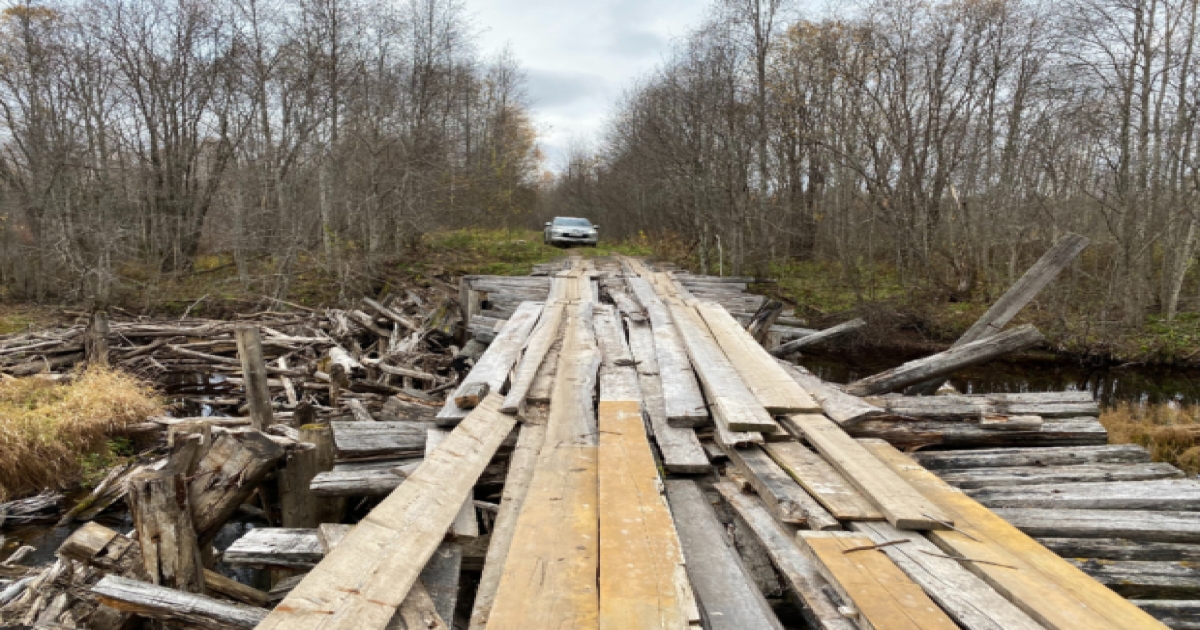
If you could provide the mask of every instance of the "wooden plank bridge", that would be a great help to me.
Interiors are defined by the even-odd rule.
[[[389,422],[333,422],[337,461],[311,479],[316,497],[385,497],[351,528],[253,530],[225,552],[225,562],[301,570],[278,605],[253,620],[260,629],[306,630],[469,627],[473,630],[754,628],[1063,630],[1200,629],[1200,624],[1200,483],[1134,445],[1108,445],[1097,405],[1086,392],[916,396],[888,392],[929,390],[959,366],[1038,341],[1036,330],[1000,330],[1044,282],[1027,282],[977,332],[951,351],[839,388],[780,358],[817,332],[779,311],[756,330],[762,297],[746,293],[749,279],[698,276],[628,258],[585,260],[574,256],[522,278],[472,276],[462,280],[462,314],[474,339],[489,346],[435,417]],[[484,478],[504,480],[499,496],[475,493]],[[119,600],[121,584],[108,577],[96,588]]]

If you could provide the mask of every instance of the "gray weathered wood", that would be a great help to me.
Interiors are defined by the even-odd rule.
[[[477,538],[480,534],[473,501],[474,496],[468,496],[464,501],[461,509],[448,530],[447,535],[451,540],[465,540]],[[435,427],[430,427],[428,431],[424,454],[427,459],[435,449],[449,435],[449,431]],[[432,586],[427,584],[433,597]],[[442,558],[448,554],[441,554]],[[435,596],[435,600],[439,598]]]
[[[929,470],[966,469],[1029,466],[1066,466],[1082,464],[1121,463],[1150,463],[1150,453],[1142,446],[1134,444],[1114,444],[1110,445],[1075,447],[1026,448],[1008,448],[947,451],[918,451],[910,455]]]
[[[784,523],[806,524],[812,530],[841,529],[838,521],[815,499],[811,496],[756,444],[742,448],[723,448],[730,460],[747,479],[775,518]]]
[[[290,453],[285,466],[279,473],[279,486],[282,526],[291,528],[314,527],[323,522],[340,521],[344,508],[344,501],[313,495],[310,484],[317,474],[332,470],[334,463],[334,449],[332,431],[328,425],[313,424],[300,427],[299,438],[301,442],[313,444],[313,448]]]
[[[600,401],[638,401],[642,400],[635,364],[621,323],[613,307],[599,303],[594,310],[594,324],[597,343],[601,353],[601,364],[598,375]]]
[[[432,424],[423,422],[405,421],[375,422],[335,421],[330,423],[338,458],[347,459],[386,456],[404,457],[418,455],[424,452],[427,430]]]
[[[689,577],[706,623],[705,627],[713,630],[782,629],[780,622],[748,575],[738,555],[725,540],[723,530],[703,492],[693,480],[678,479],[666,481],[668,497],[683,549]]]
[[[983,428],[977,421],[949,420],[914,420],[890,418],[868,419],[846,429],[853,437],[883,439],[900,448],[907,448],[934,445],[958,449],[988,447],[1094,446],[1107,444],[1108,438],[1107,431],[1094,415],[1074,418],[1047,419],[1040,428],[1016,431],[995,431]]]
[[[223,433],[214,438],[212,446],[197,465],[190,479],[187,493],[192,507],[192,523],[202,546],[212,539],[221,527],[258,487],[286,451],[265,435],[256,431],[245,433]]]
[[[525,401],[548,354],[560,335],[564,306],[563,302],[553,302],[547,306],[530,336],[515,370],[510,389],[500,410],[505,413],[518,413]]]
[[[707,424],[710,420],[696,375],[693,369],[679,332],[666,306],[659,298],[650,284],[642,278],[633,277],[627,280],[631,289],[648,314],[652,330],[665,411],[668,422],[675,426],[693,427]]]
[[[819,344],[860,330],[866,327],[866,321],[860,318],[856,318],[846,322],[788,342],[770,351],[771,354],[777,357],[785,357],[794,354],[804,348]]]
[[[187,481],[183,473],[169,469],[139,473],[130,480],[128,498],[130,510],[142,549],[142,555],[146,572],[152,583],[192,593],[202,593],[204,588],[203,564],[188,502]]]
[[[249,531],[230,546],[224,553],[223,560],[227,564],[268,568],[279,568],[310,569],[322,560],[326,553],[315,528],[256,528]]]
[[[1084,538],[1124,538],[1141,541],[1158,542],[1200,543],[1200,518],[1193,512],[1114,510],[1077,510],[1030,508],[996,508],[994,512],[1030,536],[1039,537]]]
[[[1134,600],[1133,603],[1152,615],[1173,630],[1200,630],[1200,598],[1190,600]]]
[[[852,630],[858,627],[853,622],[845,618],[823,590],[827,584],[812,564],[799,550],[793,540],[793,534],[771,518],[762,502],[742,492],[730,483],[717,483],[714,487],[725,499],[749,527],[766,552],[772,563],[784,577],[789,587],[803,604],[802,613],[811,627],[828,630]]]
[[[916,383],[950,374],[958,370],[990,360],[1003,355],[1033,346],[1045,340],[1042,335],[1033,325],[1025,325],[1003,333],[967,344],[927,357],[906,363],[898,367],[849,384],[846,388],[847,393],[859,396],[880,394],[903,388]]]
[[[916,418],[932,418],[947,419],[976,418],[986,415],[1033,415],[1045,418],[1060,418],[1099,414],[1099,406],[1089,392],[1051,392],[1047,393],[908,396],[893,394],[867,398],[867,402],[885,408],[889,413]]]
[[[453,620],[458,598],[463,551],[461,542],[447,541],[440,544],[420,572],[419,582],[423,584],[439,616],[444,620]]]
[[[767,442],[763,448],[770,457],[836,518],[842,520],[884,520],[882,513],[822,457],[795,441]]]
[[[629,342],[632,354],[637,364],[637,372],[643,412],[648,419],[665,468],[674,473],[704,473],[712,468],[693,428],[672,426],[667,419],[652,329],[648,323],[638,323],[631,320],[629,324]]]
[[[881,544],[901,540],[910,542],[890,545],[880,548],[911,580],[917,584],[961,626],[969,630],[1038,630],[1043,627],[998,593],[988,584],[965,568],[959,561],[943,557],[945,553],[921,534],[897,529],[886,523],[876,522],[857,522],[850,524],[850,529],[867,534],[875,544]]]
[[[213,630],[227,630],[231,628],[253,629],[268,615],[266,610],[244,605],[225,602],[203,595],[185,592],[113,575],[108,575],[90,589],[105,605],[122,610],[161,620],[183,623],[195,627]]]
[[[997,334],[1086,248],[1089,243],[1088,238],[1072,233],[1067,233],[1058,241],[1006,291],[1004,295],[955,342],[953,348]],[[938,378],[914,387],[912,393],[932,394],[937,391],[943,381]]]
[[[1200,511],[1200,481],[1193,479],[1162,479],[1150,481],[1122,481],[1091,483],[1068,483],[1012,487],[988,487],[966,491],[972,498],[989,507],[1068,509],[1141,510]]]
[[[1200,599],[1200,569],[1190,562],[1130,561],[1093,560],[1072,560],[1072,562],[1090,576],[1116,592],[1130,599]]]
[[[522,302],[515,313],[508,321],[452,396],[448,396],[444,408],[436,415],[436,422],[443,426],[453,426],[465,418],[470,410],[459,408],[454,401],[455,397],[467,387],[474,383],[487,382],[492,392],[500,391],[519,355],[521,350],[543,310],[543,302]]]
[[[1037,539],[1039,543],[1061,556],[1068,558],[1092,558],[1114,560],[1172,561],[1200,561],[1200,544],[1165,543],[1099,538],[1054,538],[1045,537]]]
[[[274,419],[268,382],[267,368],[263,356],[261,339],[258,327],[248,326],[238,326],[234,331],[242,370],[245,381],[245,389],[253,428],[261,431],[275,423]]]
[[[1124,481],[1143,481],[1181,478],[1185,474],[1174,466],[1164,463],[1107,463],[1103,464],[1084,464],[1069,466],[1031,466],[941,470],[937,473],[947,482],[960,488],[969,489],[992,487],[1033,486],[1045,484],[1077,483],[1084,484]]]
[[[883,409],[867,402],[860,398],[846,393],[838,387],[825,382],[804,368],[779,360],[784,370],[814,398],[828,417],[843,427],[848,427],[868,418],[885,415],[887,412]]]
[[[388,469],[372,468],[370,469],[353,469],[333,470],[317,474],[310,483],[310,488],[314,495],[320,497],[349,497],[386,496],[402,484],[405,478]]]

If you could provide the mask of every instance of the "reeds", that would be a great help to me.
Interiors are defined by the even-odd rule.
[[[149,386],[129,375],[118,371],[94,369],[81,374],[67,383],[56,383],[33,377],[0,382],[0,500],[7,500],[49,488],[65,489],[78,481],[85,459],[107,451],[109,438],[127,424],[142,422],[149,416],[162,413],[163,404]]]
[[[1108,409],[1101,414],[1100,420],[1109,432],[1109,442],[1114,443],[1135,443],[1145,446],[1151,453],[1154,460],[1174,464],[1192,475],[1200,473],[1200,406],[1180,406],[1168,404],[1138,404],[1125,402]]]

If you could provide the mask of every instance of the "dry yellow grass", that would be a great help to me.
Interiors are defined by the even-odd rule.
[[[1145,446],[1151,453],[1154,460],[1173,464],[1192,474],[1200,473],[1200,406],[1189,406],[1181,407],[1164,404],[1144,405],[1129,403],[1121,403],[1101,413],[1100,420],[1109,432],[1109,442],[1114,443],[1135,443]]]
[[[149,386],[131,376],[117,370],[88,370],[68,383],[56,383],[33,377],[0,382],[0,500],[15,498],[47,488],[67,488],[79,480],[85,460],[108,449],[108,438],[124,425],[144,421],[147,416],[163,413],[163,404]]]

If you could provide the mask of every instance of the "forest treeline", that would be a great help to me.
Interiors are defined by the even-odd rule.
[[[526,212],[533,206],[538,162],[520,67],[505,53],[488,59],[475,48],[475,30],[459,0],[27,0],[9,3],[0,15],[0,298],[105,302],[121,284],[151,291],[156,276],[189,271],[203,252],[231,255],[240,276],[258,278],[257,291],[285,297],[297,264],[315,260],[336,279],[403,251],[431,230],[490,223]]]
[[[784,0],[719,0],[706,23],[680,42],[658,70],[626,95],[598,149],[576,151],[552,197],[575,214],[596,216],[610,235],[673,233],[707,273],[759,273],[787,260],[831,261],[848,284],[878,265],[896,271],[903,285],[956,300],[993,298],[1065,231],[1083,233],[1094,243],[1075,273],[1059,281],[1055,291],[1092,300],[1094,321],[1140,324],[1148,314],[1170,317],[1197,304],[1197,288],[1191,277],[1197,247],[1200,78],[1197,46],[1197,0],[872,0],[838,8],[839,17],[802,19]]]

